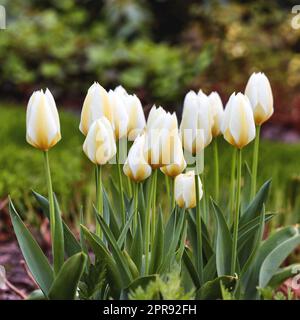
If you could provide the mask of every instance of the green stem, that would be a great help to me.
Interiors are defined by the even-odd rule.
[[[102,182],[102,172],[101,167],[100,165],[96,165],[96,208],[98,212],[102,217],[103,213],[103,201]],[[102,233],[100,225],[97,220],[96,223],[96,233],[101,239],[102,237]]]
[[[261,126],[257,126],[256,129],[256,135],[253,153],[252,171],[251,188],[251,199],[253,199],[256,193],[257,172],[258,162],[259,145],[260,137],[260,130]]]
[[[197,251],[196,264],[199,276],[200,281],[200,285],[204,284],[203,283],[203,266],[202,245],[202,223],[200,206],[199,189],[199,182],[198,175],[195,174],[196,204],[196,218],[197,238]]]
[[[133,229],[133,234],[135,234],[136,228],[137,230],[138,222],[138,195],[139,185],[140,184],[136,183],[134,185],[134,196],[133,194],[134,200],[134,212]]]
[[[149,254],[150,238],[150,229],[151,215],[152,201],[154,185],[154,181],[155,179],[153,175],[150,178],[150,191],[148,195],[147,202],[146,217],[145,236],[145,275],[147,275],[149,271]]]
[[[235,214],[233,224],[234,227],[233,232],[232,254],[231,265],[231,273],[233,276],[236,271],[237,253],[238,228],[239,226],[239,212],[240,204],[241,184],[241,180],[242,160],[242,149],[238,149],[237,160],[237,193],[235,205]]]
[[[217,136],[214,140],[213,144],[214,152],[214,157],[215,175],[215,197],[217,204],[219,200],[219,166],[218,151],[218,147]]]
[[[234,208],[235,190],[236,169],[236,160],[237,150],[238,149],[234,148],[232,156],[231,169],[230,188],[230,192],[229,211],[229,225],[231,226],[233,222]]]
[[[59,271],[63,263],[63,253],[60,253],[60,251],[56,244],[55,237],[56,224],[55,213],[54,199],[53,192],[51,174],[50,168],[48,151],[44,151],[44,159],[46,175],[48,193],[49,205],[50,227],[51,238],[52,250],[53,259],[54,271],[55,276]]]
[[[170,182],[171,196],[171,209],[170,211],[171,213],[174,208],[175,206],[175,200],[174,189],[175,181],[174,183],[174,178],[170,178]]]
[[[156,222],[156,199],[157,181],[158,169],[156,169],[154,173],[154,184],[152,204],[152,211],[151,215],[152,217],[151,226],[152,226],[151,230],[151,234],[152,244],[154,241],[155,234]]]
[[[121,201],[121,215],[123,227],[125,225],[126,221],[125,207],[124,198],[124,193],[123,186],[121,169],[121,165],[119,159],[120,161],[120,145],[121,141],[119,141],[118,144],[119,145],[117,155],[118,176],[119,189]]]

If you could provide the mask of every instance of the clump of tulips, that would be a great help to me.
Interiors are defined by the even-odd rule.
[[[244,93],[232,93],[224,109],[217,91],[207,95],[203,91],[186,93],[183,105],[182,120],[179,127],[176,114],[167,112],[161,107],[153,106],[146,121],[141,102],[137,96],[129,94],[122,86],[108,92],[96,82],[91,86],[84,101],[79,128],[85,137],[83,150],[87,157],[95,166],[95,183],[96,197],[94,203],[95,228],[91,230],[84,224],[85,218],[80,212],[80,238],[75,237],[62,218],[57,199],[52,189],[49,155],[49,151],[61,139],[59,117],[54,99],[49,90],[34,92],[28,103],[27,114],[27,142],[44,153],[46,179],[48,188],[48,198],[33,191],[34,196],[50,222],[53,262],[52,266],[22,221],[10,200],[10,212],[15,232],[28,267],[40,288],[29,297],[41,299],[127,299],[130,292],[141,286],[145,287],[158,276],[162,276],[175,267],[181,271],[184,288],[194,291],[197,299],[222,299],[225,291],[234,299],[259,299],[258,288],[275,287],[292,274],[293,265],[283,269],[279,266],[300,242],[299,227],[285,227],[263,240],[264,225],[275,215],[264,210],[270,185],[268,180],[257,193],[256,183],[259,147],[260,127],[273,114],[273,100],[271,87],[267,78],[263,73],[254,73],[249,79]],[[231,180],[228,200],[225,204],[219,200],[224,189],[219,174],[218,141],[221,134],[232,147]],[[204,150],[213,142],[213,176],[205,175]],[[242,150],[254,139],[252,169],[244,170]],[[117,168],[117,181],[110,177],[110,184],[102,178],[102,168],[109,163]],[[242,175],[248,175],[251,180],[250,193],[243,198]],[[205,178],[215,180],[214,194],[208,194],[205,188]],[[162,198],[168,199],[168,204],[161,207]],[[241,198],[250,200],[242,205]],[[96,259],[90,258],[92,250]],[[164,189],[164,194],[156,192]]]

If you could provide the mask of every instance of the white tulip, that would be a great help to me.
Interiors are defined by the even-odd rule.
[[[171,162],[169,165],[161,167],[160,170],[165,174],[171,177],[175,177],[181,173],[183,172],[187,165],[184,157],[182,145],[180,138],[178,133],[175,133],[171,143],[171,148],[170,152],[171,156]]]
[[[212,133],[213,137],[217,137],[221,132],[221,126],[223,117],[223,113],[224,113],[222,100],[217,92],[211,92],[210,96],[209,94],[210,106],[210,110],[212,114],[213,121],[212,128]]]
[[[186,173],[178,175],[175,179],[174,192],[176,203],[177,203],[179,207],[189,209],[187,208],[192,208],[196,207],[196,192],[195,179],[195,175],[194,171],[189,171]],[[196,178],[199,179],[199,200],[202,198],[203,194],[202,185],[201,181],[199,177]]]
[[[134,141],[137,136],[142,133],[145,128],[146,124],[145,116],[144,114],[142,105],[139,99],[136,95],[131,95],[127,93],[125,89],[121,86],[118,86],[114,91],[121,96],[125,105],[126,110],[128,117],[128,125],[127,132],[128,140],[130,141]]]
[[[180,129],[184,148],[193,154],[197,153],[204,149],[210,143],[212,139],[212,127],[213,121],[212,116],[210,112],[210,101],[208,97],[201,91],[200,91],[198,95],[193,91],[189,91],[185,97],[184,102],[182,118]]]
[[[252,141],[255,137],[255,124],[253,114],[249,100],[246,96],[241,93],[236,94],[234,92],[230,97],[225,109],[222,124],[222,132],[225,139],[231,144],[240,149],[242,148]]]
[[[145,135],[146,134],[142,134],[142,135],[137,137],[134,142],[129,151],[127,159],[123,167],[123,170],[126,176],[127,176],[131,179],[137,182],[143,181],[144,180],[150,176],[152,171],[151,167],[146,160],[144,155]]]
[[[105,116],[108,120],[112,122],[113,118],[113,111],[110,105],[108,93],[100,84],[95,82],[89,89],[83,104],[81,115],[81,119],[79,128],[81,132],[86,136],[89,130],[89,129],[93,122],[103,116]]]
[[[273,98],[272,91],[270,83],[268,79],[264,73],[258,72],[260,73],[253,73],[249,79],[245,89],[245,93],[249,98],[254,115],[255,123],[258,125],[260,125],[269,119],[272,115],[274,111],[273,106]]]
[[[106,117],[101,117],[92,124],[84,142],[83,149],[88,158],[95,164],[102,165],[106,164],[107,162],[115,156],[116,152],[116,145],[114,137],[113,129],[110,123]]]
[[[26,139],[28,143],[37,148],[45,151],[49,149],[55,145],[61,138],[60,125],[59,117],[55,101],[50,91],[47,88],[44,94],[43,90],[34,92],[30,98],[27,106],[26,125]]]
[[[154,168],[158,168],[168,164],[172,163],[171,154],[171,146],[172,136],[178,132],[178,125],[177,118],[175,113],[171,114],[163,109],[161,107],[157,108],[153,106],[149,114],[147,122],[146,131],[146,139],[145,150],[146,158],[149,164]]]

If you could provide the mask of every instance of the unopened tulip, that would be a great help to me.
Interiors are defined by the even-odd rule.
[[[128,127],[129,123],[129,119],[124,101],[123,97],[120,93],[116,91],[110,90],[108,93],[110,105],[113,111],[113,117],[112,124],[113,126],[116,139],[118,140],[126,136],[127,136]]]
[[[178,125],[177,118],[175,113],[171,114],[167,112],[161,107],[157,108],[153,106],[149,114],[147,122],[146,131],[146,139],[145,150],[146,158],[149,164],[155,169],[172,163],[171,155],[170,151],[171,147],[172,136],[178,132]]]
[[[212,114],[212,122],[213,120],[212,129],[212,133],[213,137],[217,137],[221,132],[221,126],[223,117],[223,113],[224,113],[222,101],[218,93],[217,92],[213,92],[209,95],[210,105],[210,110]]]
[[[195,154],[202,150],[211,142],[212,138],[212,116],[210,112],[210,102],[208,97],[204,93],[200,91],[198,95],[193,91],[189,91],[185,97],[184,102],[182,118],[180,129],[184,149],[188,150],[190,153]]]
[[[128,94],[125,89],[121,86],[118,86],[114,91],[122,97],[126,110],[128,117],[128,125],[127,132],[128,140],[130,141],[134,141],[137,136],[145,129],[146,123],[142,105],[138,97],[135,95]]]
[[[61,139],[60,124],[58,112],[56,106],[55,101],[50,91],[46,89],[45,93],[41,90],[33,93],[29,100],[27,108],[26,123],[26,139],[28,143],[37,148],[45,151],[50,149],[52,147]]]
[[[260,72],[261,73],[253,73],[249,79],[245,89],[245,93],[249,98],[254,115],[255,122],[257,125],[261,125],[271,117],[274,111],[273,106],[273,99],[272,90],[268,79],[265,74]]]
[[[100,84],[95,82],[89,89],[83,104],[81,115],[81,119],[79,128],[81,132],[86,136],[89,130],[89,129],[93,122],[103,116],[105,116],[111,123],[113,119],[113,111],[110,105],[108,93]]]
[[[255,137],[255,124],[252,110],[250,104],[249,100],[246,96],[241,93],[236,94],[234,92],[230,97],[225,109],[222,124],[222,132],[226,141],[227,141],[234,146],[240,149],[242,148],[252,141]]]
[[[134,142],[129,151],[127,159],[123,167],[123,170],[126,176],[127,176],[131,179],[137,182],[143,181],[151,175],[151,171],[152,171],[151,167],[146,160],[144,156],[145,134],[142,135],[137,137]]]
[[[179,207],[189,209],[187,208],[192,208],[196,207],[196,195],[195,176],[194,171],[189,171],[186,173],[178,175],[175,179],[174,191],[176,203],[177,203]],[[196,178],[199,179],[199,200],[202,198],[203,194],[202,185],[199,177]]]
[[[172,177],[176,177],[178,175],[183,172],[187,165],[184,156],[183,152],[182,145],[179,135],[176,133],[171,143],[171,164],[164,166],[160,168],[162,172],[168,176]]]
[[[116,153],[116,145],[114,137],[113,129],[110,123],[106,117],[101,117],[92,124],[86,137],[83,147],[83,149],[88,158],[95,164],[102,165],[106,164],[109,160],[113,158]]]

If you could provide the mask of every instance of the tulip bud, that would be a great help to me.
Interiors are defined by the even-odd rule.
[[[130,141],[134,141],[137,136],[141,133],[142,133],[145,128],[146,123],[142,105],[139,99],[136,95],[132,95],[128,94],[124,88],[122,86],[118,86],[114,91],[122,97],[126,110],[128,117],[128,125],[127,132],[128,140]]]
[[[113,111],[113,120],[112,122],[116,139],[118,140],[126,136],[127,136],[128,125],[129,123],[129,118],[127,113],[126,108],[122,95],[117,91],[110,90],[108,93],[109,99],[110,104]]]
[[[210,102],[208,98],[201,90],[198,95],[193,91],[190,91],[185,97],[184,102],[182,118],[180,129],[183,143],[183,147],[191,153],[196,154],[202,150],[211,142],[212,138],[212,134],[211,130],[212,126],[212,116],[210,112]]]
[[[151,175],[151,171],[152,171],[151,167],[147,162],[144,156],[145,134],[142,135],[137,137],[130,149],[128,155],[127,159],[123,167],[123,170],[126,176],[127,176],[131,179],[137,182],[143,181]]]
[[[210,105],[210,109],[212,116],[213,120],[212,129],[212,133],[213,137],[217,137],[221,132],[221,127],[224,110],[223,111],[223,106],[222,101],[218,93],[217,92],[213,92],[209,95]]]
[[[155,169],[163,166],[172,163],[170,154],[172,137],[175,133],[178,133],[178,125],[177,118],[175,113],[171,114],[163,109],[161,107],[157,108],[153,106],[149,114],[147,122],[146,133],[145,156],[149,164]]]
[[[225,139],[231,144],[240,149],[245,146],[255,138],[255,124],[252,110],[250,104],[249,100],[246,96],[241,93],[236,94],[234,92],[230,97],[225,109],[222,124],[222,132]]]
[[[168,166],[161,167],[161,171],[168,176],[172,177],[176,177],[178,175],[183,172],[187,165],[184,156],[182,146],[182,144],[178,133],[175,133],[174,138],[171,144],[171,152],[170,150],[171,156],[171,164],[167,165]]]
[[[253,73],[249,79],[245,89],[245,93],[249,98],[254,115],[255,123],[258,125],[260,125],[269,119],[272,115],[274,111],[273,106],[273,99],[272,90],[268,79],[265,74],[260,72],[261,73]]]
[[[81,119],[79,128],[81,132],[85,135],[87,135],[88,131],[93,122],[103,116],[105,116],[108,120],[112,122],[113,118],[113,112],[111,108],[107,91],[98,83],[95,82],[89,89],[83,104],[81,115]]]
[[[51,93],[47,88],[44,94],[43,90],[34,92],[30,98],[27,106],[26,125],[26,139],[28,143],[37,148],[45,151],[48,150],[56,144],[61,138],[59,117],[54,98]]]
[[[196,192],[195,179],[195,175],[194,171],[188,171],[187,173],[178,175],[175,179],[174,191],[176,203],[177,203],[179,207],[188,209],[196,207]],[[201,181],[199,177],[196,178],[199,179],[199,199],[201,199],[203,195],[203,193]]]
[[[107,162],[115,156],[116,152],[116,145],[113,130],[111,125],[107,118],[101,117],[92,124],[84,142],[83,149],[88,158],[95,164],[102,165],[106,164]]]

